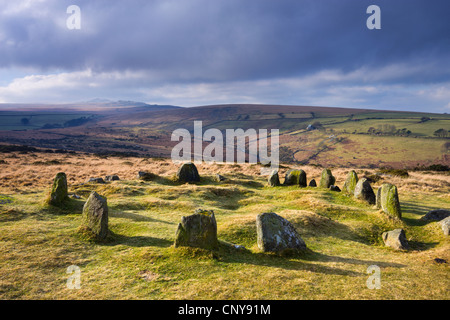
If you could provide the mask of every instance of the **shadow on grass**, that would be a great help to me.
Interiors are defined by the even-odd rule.
[[[337,262],[366,265],[378,264],[380,265],[386,263],[375,261],[366,261],[328,256],[316,253],[308,249],[304,252],[295,254],[289,254],[285,256],[271,253],[253,253],[247,250],[234,250],[225,245],[222,244],[218,256],[219,260],[226,263],[249,264],[258,266],[262,266],[274,268],[280,268],[285,270],[306,271],[317,273],[357,277],[366,273],[342,269],[334,267],[330,267],[322,264],[319,262]],[[396,265],[399,267],[402,265]]]
[[[423,242],[411,240],[409,240],[408,243],[411,250],[422,251],[423,251],[434,248],[435,247],[440,243],[438,242]]]
[[[175,223],[157,219],[134,213],[121,211],[111,211],[113,212],[109,212],[109,216],[112,217],[120,218],[124,218],[132,220],[136,222],[157,222],[167,224],[174,225]]]
[[[48,204],[46,206],[46,211],[51,214],[58,214],[62,215],[69,214],[77,214],[77,213],[81,214],[83,210],[83,207],[86,201],[81,199],[75,199],[69,198],[63,202],[60,206],[56,206]]]
[[[2,208],[0,211],[0,222],[7,222],[18,221],[26,218],[30,216],[30,214],[25,213],[21,211],[19,211],[15,209],[9,208],[5,210]]]
[[[366,234],[361,232],[359,233],[355,232],[355,230],[344,224],[330,218],[325,214],[318,213],[317,216],[300,216],[301,220],[296,221],[295,217],[291,219],[291,221],[297,229],[305,238],[312,237],[332,237],[346,241],[350,241],[365,244],[371,244],[370,233],[371,232],[368,228]]]
[[[421,218],[429,211],[437,209],[441,209],[439,207],[423,206],[418,205],[412,202],[401,202],[401,207],[403,215],[402,220],[409,226],[422,226],[428,224],[430,221],[421,220],[420,217]],[[405,213],[413,215],[413,218],[405,217]]]
[[[170,247],[174,242],[169,240],[151,237],[145,236],[128,236],[117,234],[110,230],[106,241],[96,243],[103,246],[109,246],[124,245],[132,247],[149,247],[153,246],[160,247]]]
[[[328,255],[313,251],[309,251],[301,258],[308,261],[310,261],[333,262],[351,264],[368,266],[372,265],[376,265],[380,267],[389,267],[402,268],[407,266],[405,265],[391,262],[387,262],[371,260],[363,260],[352,258],[348,258]]]

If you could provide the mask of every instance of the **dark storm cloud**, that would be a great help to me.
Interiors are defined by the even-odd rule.
[[[18,66],[31,67],[45,71],[55,69],[74,71],[88,68],[98,72],[135,70],[152,72],[159,80],[183,82],[246,80],[298,76],[335,68],[346,73],[361,68],[375,69],[394,64],[427,65],[422,73],[402,79],[391,77],[389,81],[439,81],[448,79],[450,43],[449,37],[450,23],[448,17],[450,5],[446,0],[423,1],[399,0],[312,1],[286,0],[252,0],[112,1],[35,1],[28,7],[16,8],[16,2],[2,1],[7,10],[0,13],[0,67]],[[366,8],[371,4],[378,4],[382,10],[382,29],[374,31],[366,28]],[[80,6],[82,15],[82,30],[69,30],[64,26],[67,18],[66,9],[71,3]]]
[[[98,97],[192,106],[202,104],[233,103],[257,103],[309,105],[445,112],[450,111],[450,3],[446,0],[168,0],[139,0],[123,1],[101,0],[0,0],[0,102],[68,102],[86,100]],[[381,30],[368,30],[366,8],[373,3],[381,8]],[[67,7],[74,4],[81,8],[81,30],[67,30]]]

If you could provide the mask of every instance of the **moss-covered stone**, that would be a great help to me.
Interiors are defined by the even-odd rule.
[[[354,192],[354,197],[361,200],[368,202],[368,204],[375,204],[376,202],[376,198],[375,193],[374,193],[369,181],[365,178],[361,178],[356,185]]]
[[[67,199],[68,201],[68,191],[67,178],[65,173],[63,172],[59,172],[54,179],[53,185],[48,199],[48,203],[54,206],[61,206]]]
[[[347,174],[347,177],[343,187],[343,192],[348,194],[352,194],[353,196],[355,188],[358,181],[359,180],[357,175],[355,171],[353,170]]]
[[[98,240],[105,240],[109,232],[108,225],[108,212],[107,199],[101,196],[96,192],[92,191],[83,208],[81,229],[89,230],[96,238]]]
[[[322,171],[321,178],[319,185],[320,188],[326,188],[326,189],[330,188],[330,186],[335,184],[336,180],[334,176],[332,174],[330,169],[325,169]]]
[[[177,178],[179,182],[188,182],[186,183],[195,182],[200,182],[200,177],[198,171],[196,167],[193,163],[189,162],[190,163],[185,163],[181,165],[177,173]]]
[[[265,252],[273,252],[282,253],[283,251],[290,250],[301,251],[307,248],[305,243],[291,223],[282,217],[274,213],[264,213],[257,216],[256,222],[257,230],[257,242],[259,249]]]
[[[268,185],[272,187],[279,186],[280,186],[280,184],[279,175],[277,170],[274,170],[271,174],[268,179]]]
[[[378,198],[377,201],[377,206],[381,209],[387,214],[394,217],[401,219],[402,215],[400,205],[397,188],[396,186],[388,183],[384,183],[380,188],[377,193]]]
[[[214,250],[218,248],[217,229],[217,225],[214,213],[213,211],[198,209],[193,215],[182,217],[181,223],[179,223],[176,233],[176,237],[174,245],[175,247],[186,246],[206,249],[209,250]]]
[[[285,178],[284,185],[297,185],[301,187],[306,187],[307,185],[307,179],[306,172],[300,169],[291,169],[286,173]]]

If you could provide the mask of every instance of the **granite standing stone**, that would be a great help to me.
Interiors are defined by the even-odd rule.
[[[61,206],[68,198],[68,191],[67,178],[65,173],[63,172],[59,172],[61,173],[57,173],[56,177],[54,179],[53,185],[50,194],[48,202],[52,205],[55,206]]]
[[[394,217],[401,219],[402,217],[401,209],[398,194],[397,187],[394,185],[388,183],[384,183],[377,191],[377,197],[376,202],[377,208],[381,209],[387,214]]]
[[[96,238],[100,240],[104,240],[107,236],[109,231],[108,226],[108,212],[107,199],[101,196],[96,192],[92,191],[83,208],[82,219],[82,226],[90,231]]]
[[[175,247],[186,246],[201,248],[211,250],[218,249],[217,229],[217,225],[214,213],[213,211],[199,209],[192,215],[182,217],[181,223],[179,223],[176,234]]]
[[[284,185],[288,186],[293,185],[297,185],[301,187],[306,187],[307,185],[307,179],[305,171],[304,171],[300,169],[291,169],[286,173],[285,178]]]
[[[274,170],[271,174],[268,179],[268,183],[270,187],[280,186],[280,184],[279,175],[277,170]]]
[[[355,188],[358,181],[359,180],[357,175],[355,171],[353,170],[347,174],[347,177],[343,187],[343,192],[345,193],[352,194],[353,196]]]
[[[370,204],[375,204],[376,202],[376,197],[371,186],[369,182],[366,178],[361,178],[356,185],[354,192],[354,197],[358,199],[363,200],[369,203]]]
[[[177,173],[177,177],[178,181],[190,183],[191,182],[200,182],[200,177],[198,171],[196,167],[193,163],[189,162],[190,163],[185,163],[181,165]]]
[[[257,243],[259,248],[264,252],[281,252],[289,249],[297,251],[306,250],[306,245],[292,224],[282,217],[274,213],[264,213],[257,216],[256,222],[257,230]]]
[[[322,172],[320,181],[319,186],[321,188],[326,188],[326,189],[330,188],[330,186],[335,184],[336,180],[334,176],[332,174],[330,169],[324,169]]]

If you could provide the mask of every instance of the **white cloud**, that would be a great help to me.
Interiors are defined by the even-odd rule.
[[[450,83],[418,85],[398,84],[384,84],[367,80],[367,70],[361,69],[347,73],[337,70],[324,70],[307,76],[247,81],[184,83],[166,82],[162,74],[141,71],[107,72],[97,72],[87,69],[82,71],[47,74],[37,74],[16,78],[8,84],[0,87],[0,102],[33,103],[58,103],[80,101],[95,98],[134,100],[152,103],[192,106],[211,104],[242,103],[255,103],[305,105],[406,110],[417,111],[429,111],[431,107],[443,112],[448,110],[450,98]],[[377,79],[387,80],[392,73],[385,70],[378,73],[374,71],[369,73],[375,74]],[[393,67],[389,70],[402,70],[398,67]]]

